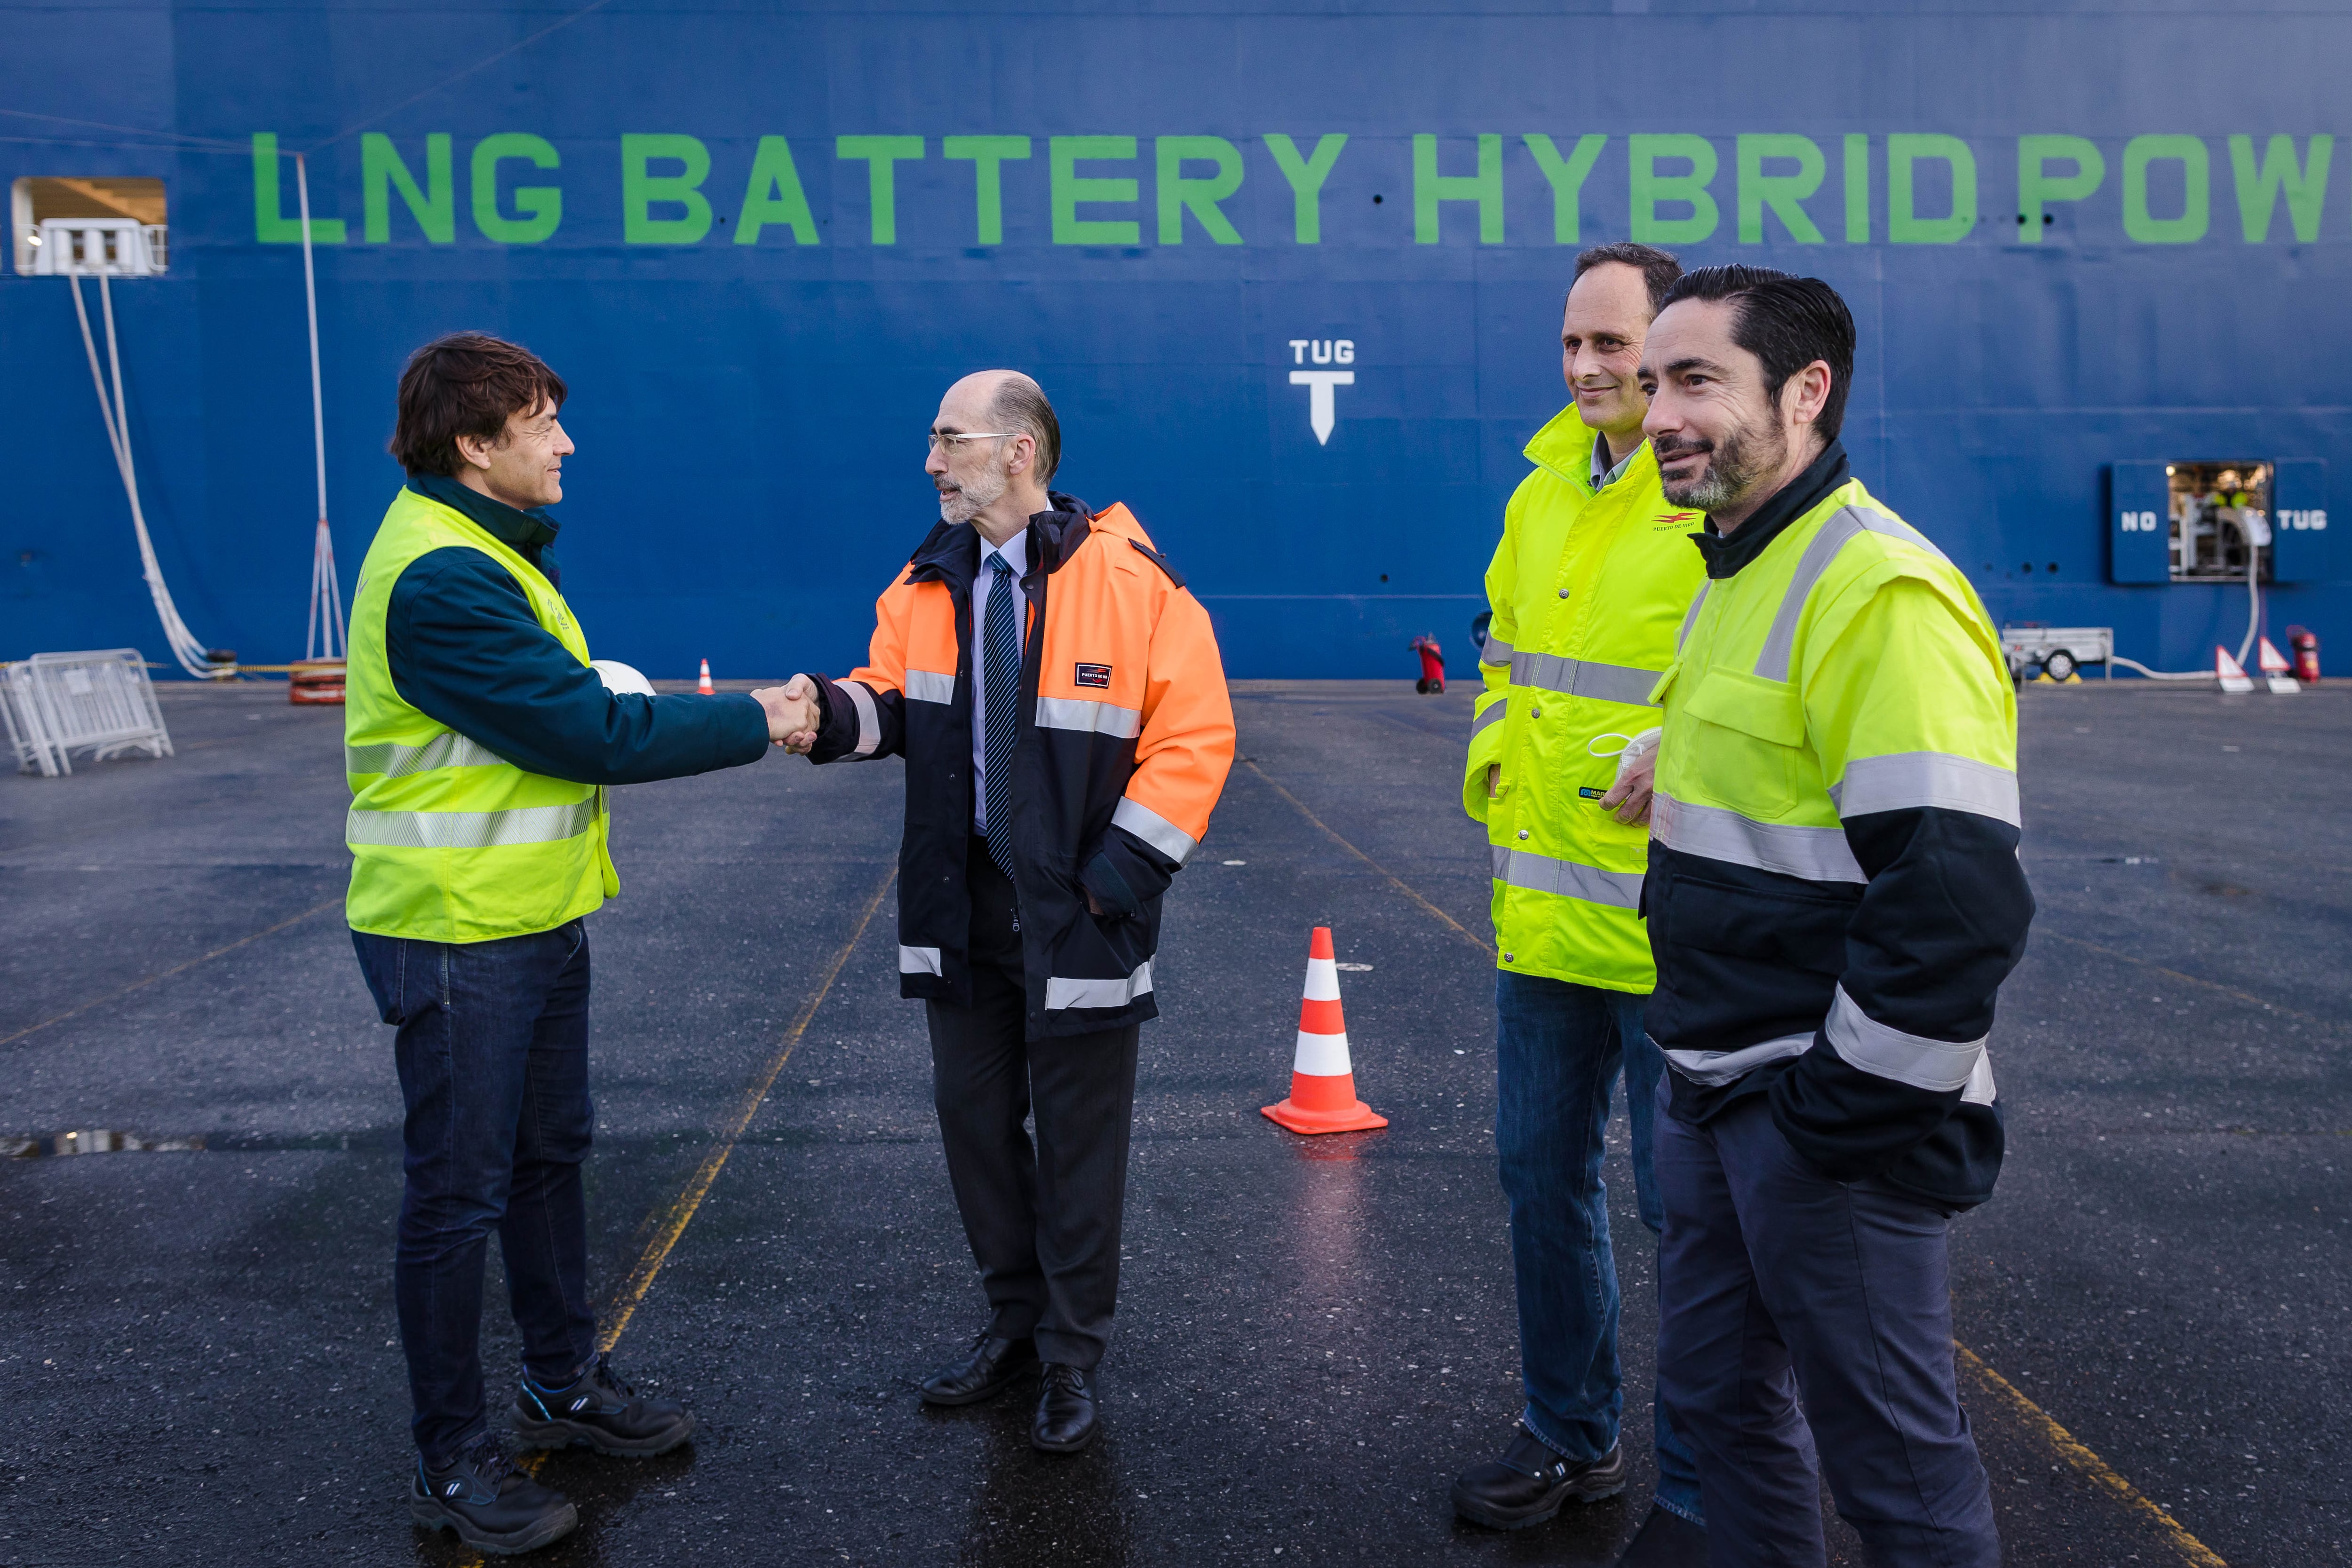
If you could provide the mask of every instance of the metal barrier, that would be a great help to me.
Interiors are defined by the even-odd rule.
[[[39,224],[34,273],[44,276],[76,274],[138,277],[161,275],[165,269],[167,231],[163,225],[149,225],[129,218],[49,218]]]
[[[159,758],[173,756],[173,748],[142,656],[135,648],[106,651],[37,654],[0,669],[7,727],[21,772],[37,768],[47,778],[71,774],[71,754],[80,750],[98,761],[136,750]]]

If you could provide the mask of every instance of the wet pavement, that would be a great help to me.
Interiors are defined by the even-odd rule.
[[[689,1400],[705,1423],[692,1448],[646,1463],[558,1455],[542,1472],[580,1501],[583,1526],[548,1563],[1607,1563],[1647,1504],[1647,1452],[1625,1497],[1509,1536],[1455,1524],[1444,1500],[1452,1476],[1497,1450],[1519,1402],[1504,1210],[1492,1172],[1492,1013],[1482,837],[1454,804],[1469,699],[1368,682],[1242,687],[1243,752],[1210,838],[1171,896],[1158,985],[1166,1016],[1145,1031],[1118,1335],[1104,1370],[1106,1438],[1076,1459],[1033,1454],[1022,1400],[939,1413],[913,1387],[984,1315],[937,1151],[919,1008],[897,999],[889,898],[901,797],[898,768],[812,769],[796,759],[615,793],[623,895],[593,921],[599,1146],[590,1170],[595,1283],[630,1313],[614,1357],[625,1375]],[[340,711],[289,708],[278,687],[173,688],[164,704],[180,755],[91,768],[68,781],[0,777],[0,1134],[46,1140],[0,1170],[0,1564],[219,1558],[249,1563],[458,1563],[467,1556],[405,1522],[405,1402],[388,1281],[400,1157],[389,1030],[375,1023],[341,925]],[[2352,1528],[2346,1166],[2352,1159],[2351,690],[2239,698],[2122,685],[2027,694],[2025,855],[2042,912],[1993,1040],[2012,1145],[1999,1197],[1956,1227],[1955,1285],[1965,1385],[2014,1563],[2336,1562]],[[1257,1114],[1286,1090],[1307,929],[1334,927],[1359,1081],[1387,1131],[1304,1141]],[[1629,1427],[1647,1429],[1651,1249],[1615,1155],[1608,1170],[1626,1296]],[[205,1142],[204,1152],[52,1153],[61,1134]],[[492,1374],[513,1367],[511,1326],[491,1322]]]

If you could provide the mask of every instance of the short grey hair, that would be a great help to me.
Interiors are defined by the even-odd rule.
[[[1666,293],[1684,273],[1680,262],[1672,253],[1642,243],[1618,242],[1588,248],[1577,256],[1571,284],[1597,267],[1607,265],[1623,265],[1638,270],[1643,277],[1653,318],[1663,308]]]
[[[1040,486],[1050,483],[1058,468],[1061,439],[1057,418],[1048,399],[1034,381],[1022,374],[1010,374],[1002,381],[992,396],[988,411],[991,422],[1008,434],[1030,435],[1035,446],[1037,479]]]

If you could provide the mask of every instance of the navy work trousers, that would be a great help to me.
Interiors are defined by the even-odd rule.
[[[352,934],[362,971],[383,1021],[398,1026],[394,1055],[404,1103],[404,1188],[398,1224],[394,1285],[413,1402],[412,1433],[427,1466],[439,1469],[488,1425],[479,1349],[488,1237],[498,1232],[527,1372],[544,1387],[565,1385],[593,1352],[593,1321],[586,1289],[586,1232],[582,1173],[594,1124],[587,1064],[590,956],[583,922],[574,921],[549,932],[465,945]]]
[[[1701,1126],[1674,1118],[1662,1082],[1655,1118],[1656,1173],[1665,1209],[1661,1275],[1661,1386],[1679,1427],[1696,1446],[1714,1568],[1815,1568],[1824,1561],[1816,1454],[1836,1505],[1880,1568],[1998,1568],[2001,1557],[1986,1476],[1958,1399],[1948,1291],[1946,1213],[1874,1179],[1839,1184],[1799,1156],[1774,1124],[1766,1095],[1748,1096]]]
[[[952,1190],[991,1308],[990,1334],[1013,1340],[1033,1337],[1042,1360],[1091,1369],[1099,1364],[1112,1334],[1139,1043],[1139,1025],[1033,1041],[1025,1040],[1026,993],[1014,888],[974,835],[966,864],[972,910],[970,937],[973,1005],[926,1004],[933,1061],[935,1102]]]
[[[1601,1169],[1611,1099],[1622,1069],[1626,1081],[1631,1153],[1640,1218],[1655,1232],[1662,1216],[1652,1167],[1652,1102],[1665,1063],[1642,1026],[1645,997],[1502,970],[1497,972],[1497,1145],[1501,1180],[1509,1206],[1528,1427],[1548,1446],[1573,1461],[1597,1460],[1618,1444],[1622,1394],[1617,1341],[1620,1299]],[[1696,1523],[1703,1513],[1695,1463],[1659,1401],[1654,1405],[1653,1434],[1659,1468],[1657,1504]]]

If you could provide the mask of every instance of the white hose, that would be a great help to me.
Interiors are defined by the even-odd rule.
[[[116,332],[107,273],[100,272],[99,280],[113,385],[111,400],[100,364],[77,272],[68,277],[109,440],[129,502],[146,581],[174,660],[192,676],[209,679],[224,672],[211,662],[208,652],[181,619],[165,582],[144,519],[129,439]]]
[[[325,444],[314,267],[305,157],[295,154],[310,355],[318,520],[314,536],[313,570],[310,606],[306,621],[306,660],[343,658],[346,651],[345,619],[335,567],[328,515]]]
[[[2248,533],[2249,562],[2250,618],[2248,627],[2235,659],[2242,670],[2258,637],[2261,620],[2261,599],[2259,586],[2259,566],[2260,548]],[[2219,678],[2215,670],[2187,672],[2159,672],[2122,655],[2111,655],[2111,663],[2137,672],[2146,678],[2162,681],[2212,681]]]

